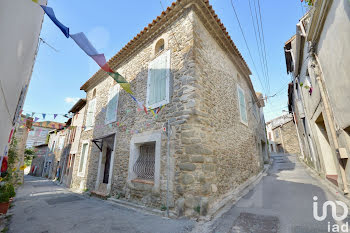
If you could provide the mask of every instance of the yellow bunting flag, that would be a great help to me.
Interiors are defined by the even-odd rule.
[[[26,165],[22,165],[20,168],[20,170],[24,170],[26,167]]]
[[[133,94],[133,93],[130,88],[130,84],[128,83],[119,83],[119,84],[127,93],[132,94]]]
[[[33,2],[38,3],[38,0],[32,0]]]

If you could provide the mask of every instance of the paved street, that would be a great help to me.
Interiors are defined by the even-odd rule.
[[[145,214],[145,213],[118,206],[99,199],[90,198],[70,192],[66,189],[56,185],[50,181],[34,177],[26,176],[24,185],[19,190],[17,194],[14,208],[11,210],[14,214],[11,220],[9,233],[18,233],[82,233],[123,232],[148,232],[152,233],[159,232],[190,232],[194,225],[193,221],[187,220],[175,220],[163,218],[159,216]]]
[[[318,196],[319,207],[327,200],[336,200],[337,193],[332,194],[315,179],[311,177],[303,165],[298,162],[295,156],[279,154],[273,156],[273,165],[257,186],[241,199],[225,213],[211,222],[195,227],[195,222],[183,219],[179,220],[168,219],[125,208],[97,199],[75,194],[44,179],[27,176],[24,185],[20,188],[15,203],[15,207],[11,210],[14,214],[10,226],[10,233],[41,233],[70,232],[189,232],[193,229],[202,232],[267,233],[279,232],[286,233],[318,233],[327,232],[327,223],[335,224],[331,217],[330,211],[325,221],[321,222],[314,220],[312,210],[313,196]],[[338,216],[342,215],[342,209],[338,208]]]
[[[303,165],[299,162],[295,156],[279,154],[271,156],[274,161],[272,166],[268,173],[260,182],[257,186],[241,199],[227,212],[213,223],[210,227],[207,227],[208,232],[267,233],[279,232],[286,233],[320,233],[327,232],[327,226],[328,222],[335,223],[332,219],[330,208],[327,219],[321,222],[316,221],[313,217],[313,197],[317,195],[320,210],[325,200],[335,200],[337,193],[332,194],[315,179],[311,177]],[[338,217],[343,213],[342,209],[338,208]]]

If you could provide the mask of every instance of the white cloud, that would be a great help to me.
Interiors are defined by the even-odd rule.
[[[70,104],[74,104],[81,98],[77,97],[67,97],[63,100],[67,103]]]

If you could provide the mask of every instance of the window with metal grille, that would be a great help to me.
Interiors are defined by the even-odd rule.
[[[150,143],[152,144],[144,144],[139,147],[139,156],[136,161],[133,167],[133,170],[137,177],[137,179],[151,180],[153,181],[154,180],[155,160],[155,143]]]

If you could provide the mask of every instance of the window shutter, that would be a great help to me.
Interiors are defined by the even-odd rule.
[[[114,85],[116,86],[111,87],[109,91],[109,96],[108,100],[109,100],[106,113],[105,123],[108,124],[112,122],[116,121],[117,115],[117,111],[119,95],[119,85]]]
[[[84,144],[83,145],[81,156],[79,167],[79,173],[82,173],[83,171],[83,169],[86,157],[87,147],[88,144],[86,143]]]
[[[169,91],[169,87],[170,61],[170,51],[168,51],[159,56],[152,61],[149,65],[148,89],[147,104],[152,107],[157,107],[168,102]]]
[[[86,127],[92,127],[94,124],[94,119],[96,103],[96,99],[94,99],[90,101],[88,108],[86,123]]]
[[[244,96],[244,93],[242,89],[240,88],[238,88],[239,98],[240,111],[241,119],[243,122],[247,123],[247,119],[246,104]]]

